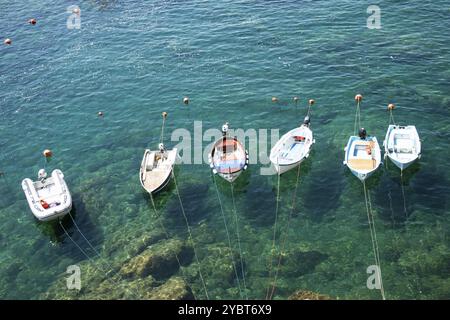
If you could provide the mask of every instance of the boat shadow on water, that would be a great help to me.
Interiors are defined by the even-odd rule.
[[[446,213],[446,198],[448,182],[443,175],[429,168],[422,168],[420,162],[413,163],[410,167],[403,171],[403,178],[399,169],[390,162],[382,175],[380,184],[375,187],[373,191],[373,200],[379,214],[380,218],[387,222],[391,222],[392,227],[402,227],[406,221],[411,218],[416,209],[420,208],[416,205],[425,206],[430,209],[430,214],[437,215]]]
[[[62,248],[64,255],[68,256],[74,259],[79,259],[82,255],[82,259],[86,258],[77,246],[80,246],[91,258],[95,258],[95,253],[90,249],[86,239],[89,241],[93,247],[100,251],[99,246],[103,245],[104,239],[101,230],[97,228],[95,223],[91,219],[83,204],[82,200],[78,197],[74,197],[73,200],[71,212],[59,220],[55,220],[47,222],[43,222],[36,219],[35,220],[37,227],[44,235],[48,237],[52,243],[57,244]],[[67,236],[69,235],[73,240],[73,241]],[[82,234],[80,232],[77,227],[81,230]],[[87,238],[84,240],[83,235]]]

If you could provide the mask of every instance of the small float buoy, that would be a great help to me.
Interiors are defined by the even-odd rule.
[[[355,99],[357,102],[361,102],[363,98],[364,97],[360,94],[358,94],[355,96]]]
[[[12,43],[12,40],[9,38],[8,38],[4,40],[4,44],[9,45],[13,44]]]
[[[391,102],[388,106],[388,110],[390,110],[390,111],[395,109],[395,105],[392,103]]]
[[[276,97],[272,97],[271,101],[272,99],[272,103],[273,101],[274,103],[278,102],[278,98]]]
[[[183,103],[187,105],[188,103],[189,105],[189,98],[188,97],[184,97],[183,99]]]
[[[163,119],[164,118],[166,118],[168,114],[167,112],[162,112]]]
[[[77,7],[75,7],[72,11],[73,13],[79,15],[80,13],[80,9]]]
[[[101,117],[103,117],[104,113],[103,115],[103,112],[99,111],[101,112],[98,112],[98,116]]]
[[[34,25],[37,23],[37,20],[33,18],[31,19],[29,19],[28,22],[29,24]]]
[[[313,105],[315,102],[315,100],[314,99],[310,99],[309,101],[309,105]]]
[[[299,97],[298,96],[294,96],[293,99],[293,100],[296,104],[299,100]]]
[[[52,151],[48,149],[44,150],[43,153],[44,157],[48,158],[52,157]]]

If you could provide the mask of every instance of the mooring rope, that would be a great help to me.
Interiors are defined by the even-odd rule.
[[[281,174],[277,173],[278,177],[277,178],[277,189],[276,202],[275,219],[273,229],[273,234],[272,247],[270,256],[269,267],[269,278],[270,280],[272,276],[273,256],[274,258],[275,248],[276,237],[277,223],[279,206],[280,182],[280,178]],[[270,282],[266,292],[266,297],[265,299],[267,300],[269,296],[270,286]],[[277,159],[277,165],[279,162],[278,157]]]
[[[356,136],[358,132],[357,129],[361,127],[361,122],[360,117],[361,119],[360,112],[360,102],[358,99],[357,104],[355,116],[354,131],[355,136]],[[358,128],[357,126],[358,124]]]
[[[385,295],[383,283],[382,278],[381,263],[379,255],[378,243],[376,234],[375,223],[372,211],[370,196],[366,188],[365,181],[363,181],[365,201],[366,208],[371,238],[372,244],[373,254],[374,252],[375,263],[378,268],[377,276],[380,283],[380,290],[383,300],[386,300]]]
[[[404,208],[405,218],[408,218],[408,215],[406,205],[406,200],[404,188],[403,177],[403,170],[401,170],[401,187],[403,200],[403,204]]]
[[[389,120],[389,124],[391,124],[395,125],[395,122],[393,113],[393,109],[391,108],[389,108],[390,116]]]
[[[181,209],[187,228],[190,240],[193,248],[194,254],[198,268],[199,275],[205,292],[206,297],[209,301],[209,297],[205,282],[202,274],[200,264],[192,234],[188,221],[184,208],[181,198],[180,193],[174,172],[173,167],[172,169],[172,175],[176,189],[176,191],[180,205]]]
[[[227,237],[229,249],[230,251],[230,255],[232,263],[236,278],[238,288],[240,296],[242,299],[244,298],[241,287],[239,278],[232,248],[231,239],[228,228],[228,223],[227,225],[226,219],[223,208],[223,205],[221,200],[219,191],[216,182],[214,173],[213,175],[212,173],[213,181],[216,191],[223,220]]]
[[[113,277],[119,273],[117,272],[110,277],[109,274],[109,270],[108,272],[107,272],[101,268],[97,267],[95,262],[77,243],[69,234],[65,227],[63,225],[61,220],[59,220],[59,223],[61,227],[66,235],[71,241],[80,251],[91,263],[94,268],[102,273],[106,276],[106,280],[110,281],[111,282],[118,287],[120,287],[120,283],[117,281],[113,280]],[[128,289],[128,288],[124,287],[125,290],[132,295],[137,299],[141,298],[133,292]],[[112,267],[111,269],[110,271],[113,271]]]
[[[161,129],[160,142],[161,143],[165,142],[163,141],[164,139],[164,130],[165,122],[167,114],[167,113],[164,112],[163,115],[163,121]]]
[[[293,195],[291,209],[288,218],[286,226],[286,228],[279,255],[278,260],[278,262],[274,278],[272,287],[271,292],[269,296],[269,300],[271,300],[272,299],[275,292],[276,284],[281,264],[282,256],[287,241],[291,218],[293,213],[295,209],[296,201],[296,197],[298,188],[300,173],[301,164],[299,164],[297,174],[296,182],[294,191]]]
[[[78,226],[70,212],[68,214],[74,225],[78,231],[87,243],[88,245],[95,253],[101,260],[102,258],[100,254],[95,248],[92,244],[83,233]],[[106,262],[107,267],[113,271],[114,269],[110,264]]]
[[[168,241],[170,238],[170,236],[162,221],[161,215],[159,213],[156,207],[152,193],[149,193],[150,195],[151,202],[155,213],[155,217],[156,219],[159,223]],[[194,300],[198,300],[195,294],[193,286],[188,281],[183,268],[180,260],[177,253],[175,251],[174,254],[180,269],[183,278],[187,285],[191,288],[192,294],[194,296]]]
[[[234,190],[233,181],[231,184],[231,194],[232,198],[233,208],[235,219],[236,229],[236,233],[238,246],[240,257],[241,270],[244,289],[245,296],[248,301],[246,282],[245,277],[245,273],[243,259],[243,252],[241,249],[241,245],[239,229],[239,222],[236,205],[234,194]]]

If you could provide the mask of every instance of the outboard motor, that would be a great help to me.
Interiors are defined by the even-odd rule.
[[[367,136],[367,133],[365,128],[361,128],[360,130],[359,128],[359,137],[363,140],[365,140]]]
[[[226,136],[227,133],[229,128],[228,123],[225,123],[222,127],[222,132],[223,136]]]
[[[46,173],[45,169],[40,169],[38,172],[38,178],[42,183],[47,177],[47,171]]]
[[[307,115],[304,119],[303,124],[308,127],[309,127],[310,123],[310,117],[308,116]]]

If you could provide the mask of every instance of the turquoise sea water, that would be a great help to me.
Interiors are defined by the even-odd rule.
[[[167,111],[166,142],[169,148],[178,142],[169,142],[172,131],[181,127],[193,132],[194,121],[202,121],[203,129],[218,128],[227,120],[235,129],[279,129],[282,134],[299,124],[306,111],[306,100],[315,98],[311,121],[316,141],[310,158],[302,166],[292,219],[287,227],[296,179],[296,169],[281,177],[276,250],[271,250],[276,206],[277,176],[260,176],[261,163],[254,165],[237,180],[234,191],[249,299],[264,299],[269,281],[269,256],[279,252],[284,235],[288,234],[274,298],[283,300],[297,290],[309,290],[341,299],[381,299],[380,291],[366,289],[367,267],[374,264],[362,184],[342,165],[344,145],[353,131],[355,93],[363,93],[362,122],[368,132],[382,142],[389,122],[386,104],[396,103],[395,119],[402,124],[416,124],[423,143],[422,159],[407,170],[402,177],[390,161],[367,181],[375,218],[385,292],[388,299],[450,299],[450,223],[449,200],[450,58],[449,54],[450,4],[446,1],[379,1],[382,29],[371,30],[366,27],[368,1],[141,1],[15,2],[0,0],[0,169],[4,174],[0,179],[0,298],[31,299],[45,298],[66,275],[67,265],[94,266],[106,261],[116,270],[138,252],[133,249],[143,236],[159,229],[148,195],[143,192],[137,176],[144,148],[155,148],[160,138],[161,111]],[[234,274],[220,268],[227,259],[228,244],[215,188],[208,165],[180,165],[175,173],[210,299],[240,298]],[[41,152],[48,147],[55,153],[47,169],[61,168],[74,198],[74,217],[80,229],[102,257],[98,258],[72,223],[67,223],[68,232],[92,260],[88,259],[57,225],[38,223],[29,210],[20,183],[24,177],[34,177],[44,162]],[[154,199],[170,237],[187,240],[188,234],[173,183]],[[234,251],[238,252],[230,185],[217,181]],[[206,299],[194,259],[180,271],[198,299]],[[66,26],[68,4],[77,4],[81,9],[81,30],[69,30]],[[57,297],[84,298],[60,287]],[[39,21],[34,27],[26,23],[33,16]],[[181,102],[185,95],[192,99],[188,107]],[[12,38],[12,46],[2,45],[5,38]],[[104,275],[95,271],[89,276],[100,279]],[[301,98],[297,106],[292,100],[293,95]],[[115,297],[113,290],[100,298]],[[272,95],[279,98],[278,104],[271,101]]]

